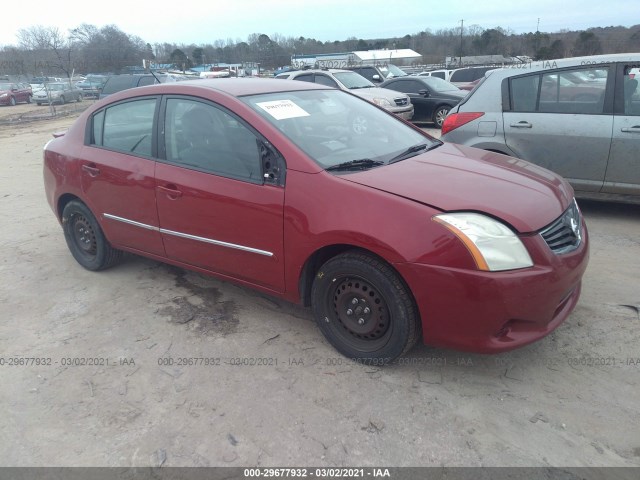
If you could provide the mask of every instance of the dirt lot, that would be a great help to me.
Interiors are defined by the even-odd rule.
[[[130,255],[122,265],[102,273],[85,272],[68,253],[62,232],[44,198],[41,169],[42,148],[53,132],[68,127],[74,118],[0,125],[0,305],[0,405],[0,466],[239,466],[244,465],[393,466],[640,466],[640,348],[640,241],[640,207],[581,202],[591,232],[591,258],[580,303],[567,322],[548,338],[512,353],[495,356],[469,355],[419,345],[398,364],[381,369],[354,364],[336,354],[321,336],[308,311],[227,283]],[[0,108],[1,117],[39,107]],[[20,365],[20,358],[37,358],[51,365]],[[211,365],[191,365],[182,358],[206,358]],[[100,365],[73,365],[81,359],[95,359]]]

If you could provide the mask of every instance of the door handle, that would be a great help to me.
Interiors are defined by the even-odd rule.
[[[92,177],[97,177],[100,173],[100,169],[97,168],[94,164],[90,165],[85,164],[81,167],[83,171],[87,173]]]
[[[521,121],[515,124],[510,124],[510,127],[517,128],[532,128],[532,124],[528,122],[524,121]]]
[[[640,133],[640,125],[635,125],[637,126],[621,128],[621,131],[627,133]]]
[[[171,185],[163,186],[158,186],[157,188],[161,191],[165,193],[170,199],[176,199],[182,196],[182,192],[177,188],[177,186],[170,184]]]

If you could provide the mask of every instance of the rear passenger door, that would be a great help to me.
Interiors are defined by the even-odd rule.
[[[608,166],[603,191],[609,193],[640,195],[640,90],[638,78],[633,78],[629,71],[635,68],[639,68],[639,64],[618,64],[616,72],[616,81],[613,126],[613,135]]]
[[[503,112],[505,143],[518,157],[549,169],[565,177],[576,190],[598,192],[603,186],[611,142],[613,123],[613,80],[612,67],[598,64],[597,68],[551,69],[526,75],[505,79],[503,86]],[[601,78],[591,81],[594,69]]]

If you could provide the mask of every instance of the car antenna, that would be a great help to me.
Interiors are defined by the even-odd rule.
[[[150,72],[153,76],[157,82],[158,84],[162,83],[152,70],[149,70]]]

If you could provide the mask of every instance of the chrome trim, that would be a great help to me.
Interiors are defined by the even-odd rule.
[[[180,237],[212,244],[216,245],[240,250],[258,254],[270,257],[274,255],[272,252],[270,252],[250,247],[230,243],[184,233],[173,231],[161,228],[158,230],[162,233],[176,236]]]
[[[139,222],[124,218],[120,217],[110,214],[104,213],[103,216],[107,218],[125,223],[143,228],[148,230],[157,231],[161,230],[157,227],[149,225]]]
[[[275,255],[271,252],[249,247],[207,238],[174,231],[153,226],[142,223],[110,214],[104,213],[104,217],[149,230],[156,231],[161,233],[198,241],[211,244],[240,250],[265,256],[272,257]]]

